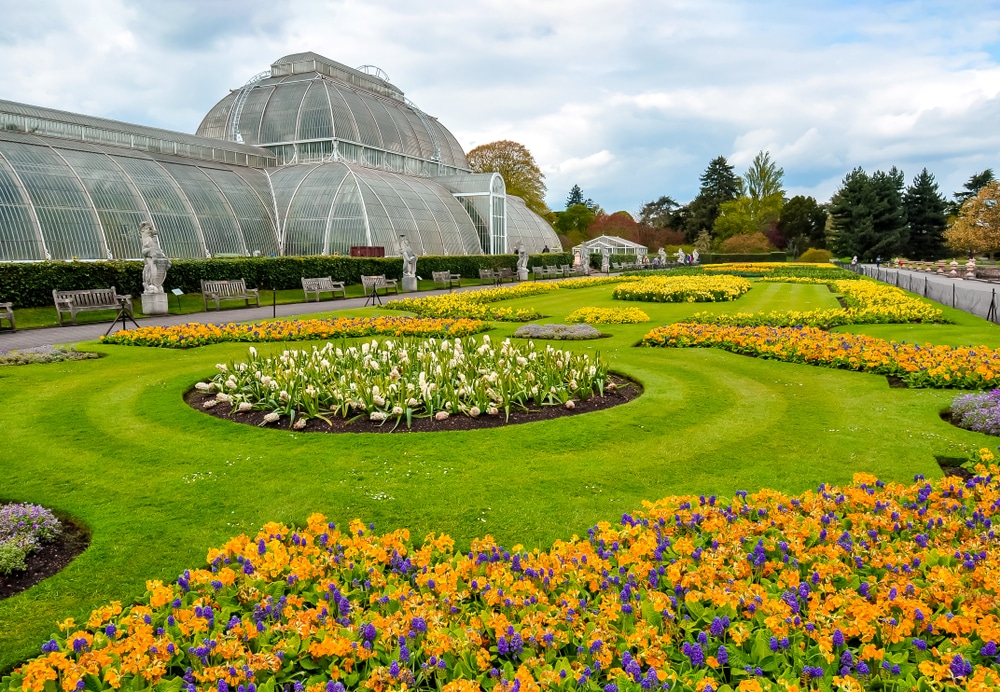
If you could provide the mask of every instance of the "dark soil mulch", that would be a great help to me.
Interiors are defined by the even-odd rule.
[[[957,477],[963,480],[967,480],[971,478],[976,474],[960,465],[968,460],[962,458],[939,456],[935,456],[936,460],[938,464],[945,476]]]
[[[616,386],[613,392],[606,391],[604,396],[594,396],[585,401],[575,401],[573,410],[560,406],[545,406],[527,411],[512,410],[508,419],[503,412],[496,416],[481,415],[475,418],[464,415],[453,415],[443,421],[437,421],[430,418],[413,418],[409,429],[404,419],[398,424],[391,418],[381,423],[362,418],[349,421],[342,418],[330,418],[330,424],[318,419],[310,419],[304,428],[296,432],[311,433],[391,433],[458,431],[500,427],[547,420],[597,411],[627,403],[641,395],[642,389],[639,383],[617,376],[611,376],[611,382]],[[229,405],[222,403],[210,409],[203,409],[203,403],[215,397],[191,389],[183,398],[190,406],[218,418],[249,425],[262,425],[265,412],[257,411],[238,413],[232,411]],[[289,422],[286,416],[277,422],[262,427],[289,430]]]
[[[90,542],[90,533],[88,529],[64,518],[60,518],[63,528],[61,535],[52,542],[47,544],[26,559],[27,569],[22,571],[16,571],[6,575],[0,574],[0,600],[10,597],[25,590],[62,570],[88,547]]]
[[[891,375],[887,375],[886,378],[891,389],[892,388],[909,388],[909,385],[901,378],[897,376]]]
[[[837,299],[839,303],[842,308],[846,309],[849,307],[844,297],[842,296],[837,296]]]

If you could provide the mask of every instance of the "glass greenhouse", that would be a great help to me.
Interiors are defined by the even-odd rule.
[[[353,246],[383,246],[387,255],[399,254],[399,237],[405,234],[419,254],[451,255],[510,252],[519,240],[532,252],[560,246],[554,230],[515,196],[507,196],[501,175],[470,173],[464,152],[453,135],[432,117],[417,109],[376,67],[350,68],[310,52],[285,57],[213,106],[194,136],[0,100],[0,261],[134,259],[140,256],[139,222],[150,219],[158,229],[162,248],[173,258],[221,256],[347,254]]]

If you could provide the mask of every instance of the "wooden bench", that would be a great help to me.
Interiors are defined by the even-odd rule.
[[[543,269],[544,276],[547,278],[557,278],[560,274],[560,270],[555,266],[544,266]]]
[[[201,280],[201,291],[203,296],[205,311],[208,311],[209,298],[214,301],[216,310],[220,310],[220,301],[227,300],[245,300],[245,306],[249,308],[252,299],[259,308],[259,290],[247,288],[245,280],[241,278],[232,280]]]
[[[981,267],[977,266],[975,270],[975,275],[977,279],[993,282],[996,281],[1000,281],[1000,267]],[[959,269],[960,273],[964,271],[964,265],[960,265]]]
[[[497,277],[499,282],[508,281],[513,283],[517,278],[515,274],[512,269],[506,268],[501,268],[498,270]]]
[[[344,282],[334,282],[330,276],[324,277],[308,278],[302,276],[301,280],[306,302],[310,302],[310,294],[314,294],[317,302],[321,299],[320,294],[324,292],[331,292],[331,300],[335,298],[335,293],[340,292],[346,300],[346,290]]]
[[[479,276],[480,280],[485,280],[495,282],[498,280],[498,275],[491,269],[479,269]]]
[[[447,287],[450,290],[454,285],[461,286],[461,275],[452,273],[451,271],[433,271],[432,276],[435,286]]]
[[[67,312],[70,316],[72,324],[76,324],[76,313],[87,311],[117,310],[126,304],[131,315],[131,296],[127,294],[121,295],[117,294],[115,287],[100,289],[70,290],[63,290],[53,289],[53,298],[60,324],[63,324],[63,317]]]
[[[361,281],[366,299],[365,305],[368,306],[369,300],[373,306],[376,302],[381,305],[381,301],[378,291],[382,289],[387,296],[390,289],[394,290],[397,295],[399,293],[398,280],[394,279],[388,279],[383,275],[361,275]]]
[[[531,268],[532,278],[533,280],[537,280],[544,277],[544,267],[539,266],[535,266]]]
[[[0,303],[0,328],[5,319],[9,323],[11,332],[16,330],[13,311],[11,302]]]

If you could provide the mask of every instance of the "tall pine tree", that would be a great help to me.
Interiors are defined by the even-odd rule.
[[[858,256],[861,260],[888,259],[904,250],[908,236],[905,211],[903,205],[903,173],[894,167],[889,172],[877,171],[870,176],[862,168],[856,168],[846,176],[840,188],[831,200],[830,210],[834,234],[834,250],[842,256]]]
[[[921,260],[933,260],[943,257],[945,253],[943,236],[947,226],[947,202],[941,194],[932,174],[925,167],[905,192],[903,201],[907,219],[909,238],[905,251],[906,257]]]
[[[712,160],[700,178],[701,186],[699,193],[693,201],[688,205],[685,223],[685,237],[689,243],[694,241],[702,230],[710,232],[719,213],[719,206],[724,202],[736,199],[740,195],[742,182],[724,156],[719,156]]]

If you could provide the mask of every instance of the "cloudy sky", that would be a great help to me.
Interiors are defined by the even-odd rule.
[[[550,207],[560,210],[573,183],[607,210],[634,210],[665,193],[684,203],[697,193],[700,175],[713,157],[725,155],[741,174],[758,150],[767,150],[784,170],[786,192],[827,200],[850,169],[902,168],[908,181],[927,166],[949,197],[975,172],[1000,165],[1000,1],[762,0],[432,0],[420,4],[404,0],[0,0],[0,98],[192,133],[216,101],[283,55],[310,50],[351,66],[375,64],[422,109],[442,120],[466,149],[498,139],[512,139],[528,146],[545,174]]]

